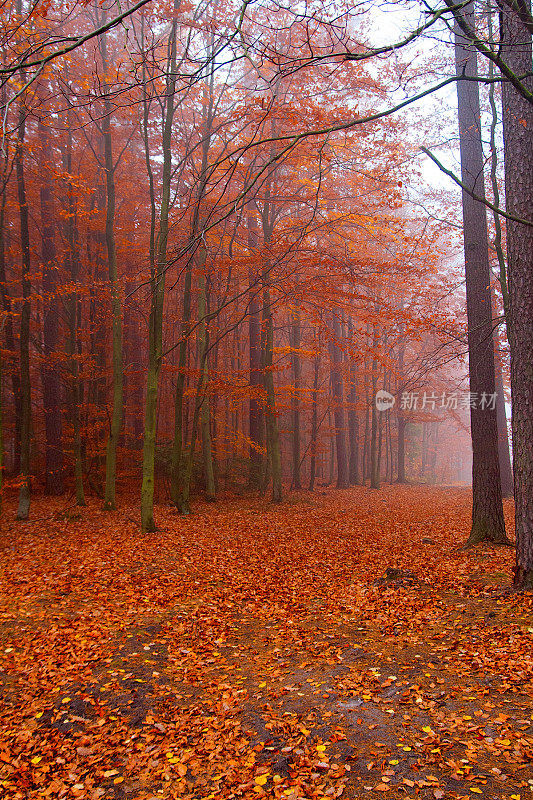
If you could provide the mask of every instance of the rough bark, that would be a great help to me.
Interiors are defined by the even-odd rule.
[[[498,453],[498,437],[496,409],[488,402],[483,408],[481,400],[495,394],[495,377],[490,286],[490,274],[486,209],[485,205],[463,189],[462,195],[468,334],[470,391],[474,400],[471,407],[471,432],[473,456],[472,479],[473,500],[472,526],[467,546],[486,540],[496,543],[507,543],[503,511]],[[476,81],[457,81],[459,133],[462,181],[465,186],[479,197],[484,198],[483,170],[484,166],[480,125],[479,86]],[[455,54],[457,73],[477,78],[477,53],[465,40],[456,21],[455,28]],[[462,11],[466,20],[473,23],[473,2]]]
[[[508,327],[511,361],[511,382],[516,554],[514,582],[518,588],[533,588],[533,227],[508,220],[507,225],[507,260],[510,316]],[[506,200],[506,210],[515,216],[531,220],[533,215],[533,106],[505,82],[502,87]],[[501,14],[502,57],[517,76],[530,73],[525,82],[529,90],[533,90],[531,35],[517,12],[505,6]]]

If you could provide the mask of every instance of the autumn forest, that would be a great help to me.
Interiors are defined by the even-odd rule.
[[[0,7],[0,172],[0,786],[6,798],[212,799],[349,797],[526,799],[533,790],[533,121],[532,15],[528,0],[310,2],[130,0],[6,0]]]

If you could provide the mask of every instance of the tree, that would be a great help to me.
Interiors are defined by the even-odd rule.
[[[507,255],[509,298],[509,313],[508,330],[511,358],[511,383],[513,450],[513,466],[515,486],[515,519],[516,559],[514,583],[519,588],[533,588],[533,226],[512,220],[507,221]],[[515,217],[531,220],[533,205],[533,103],[510,82],[506,82],[502,89],[505,169],[506,211]],[[521,4],[520,11],[502,2],[500,18],[501,56],[516,76],[528,75],[523,82],[529,91],[533,92],[531,31],[531,14],[527,3]]]
[[[486,208],[481,201],[474,199],[473,193],[484,199],[482,142],[478,84],[474,80],[457,82],[459,136],[462,182],[466,188],[462,193],[468,335],[469,373],[472,401],[470,415],[473,458],[472,473],[473,502],[471,531],[467,544],[472,545],[485,540],[497,543],[508,543],[505,531],[499,464],[497,415],[495,406],[487,398],[495,398],[495,372],[492,324],[489,257]],[[464,37],[458,19],[455,28],[455,55],[457,72],[473,78],[477,78],[477,59],[475,51]],[[473,2],[461,12],[469,24],[473,19]]]

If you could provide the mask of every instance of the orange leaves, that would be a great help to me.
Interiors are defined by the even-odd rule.
[[[0,737],[0,783],[8,800],[25,793],[31,800],[65,793],[93,799],[101,789],[156,797],[160,786],[183,798],[271,797],[275,800],[306,797],[425,795],[432,798],[522,795],[533,744],[528,696],[533,678],[529,656],[530,635],[521,626],[530,611],[530,598],[473,591],[471,575],[480,555],[456,550],[457,536],[445,522],[452,518],[457,530],[468,525],[469,510],[466,491],[386,486],[380,495],[365,488],[312,496],[295,493],[277,510],[259,498],[228,497],[216,507],[205,504],[192,517],[180,519],[167,507],[158,508],[161,527],[156,540],[140,536],[127,514],[103,515],[97,502],[90,501],[83,519],[57,519],[61,501],[42,499],[43,516],[20,529],[6,522],[2,569],[0,670],[5,682]],[[513,692],[488,694],[489,656]],[[392,583],[383,578],[387,566],[416,570],[418,581]],[[484,569],[505,570],[513,554],[490,551],[482,559]],[[433,549],[421,547],[422,530],[437,543]],[[487,614],[495,608],[498,622]]]

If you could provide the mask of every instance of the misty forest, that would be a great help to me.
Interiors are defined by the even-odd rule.
[[[322,798],[413,800],[529,800],[533,785],[533,16],[528,0],[93,0],[3,0],[0,13],[0,794],[5,800],[261,800],[318,800]]]

